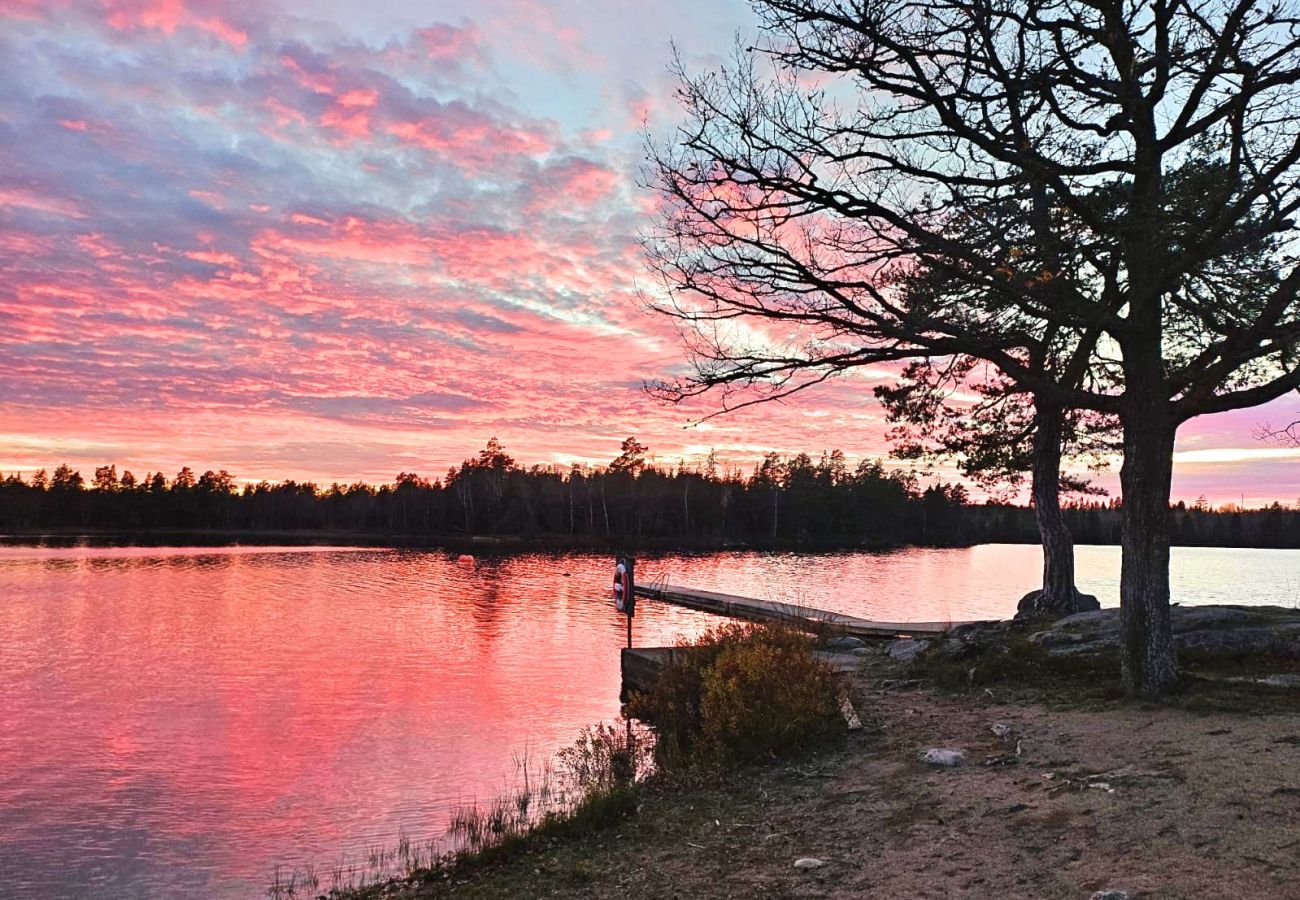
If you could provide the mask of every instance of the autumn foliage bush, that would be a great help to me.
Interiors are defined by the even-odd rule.
[[[774,626],[750,626],[732,623],[712,628],[699,639],[679,649],[650,690],[631,695],[628,713],[652,725],[657,735],[656,756],[661,769],[717,767],[795,752],[845,728],[839,705],[844,688],[840,674],[814,653],[813,638],[798,631]]]

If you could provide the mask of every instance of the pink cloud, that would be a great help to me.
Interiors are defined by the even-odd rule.
[[[308,257],[396,265],[426,265],[431,259],[431,243],[412,226],[396,220],[369,222],[353,216],[340,223],[331,225],[328,233],[296,234],[267,229],[255,237],[255,245],[272,250],[284,251]]]
[[[213,16],[194,21],[197,27],[221,39],[233,47],[240,49],[244,48],[248,42],[248,36],[247,32],[216,16]]]
[[[161,30],[168,34],[173,33],[186,14],[184,3],[180,0],[105,0],[106,21],[110,27],[120,31],[126,31],[140,28]]]
[[[336,131],[346,139],[359,139],[367,137],[370,133],[370,115],[365,110],[340,104],[336,104],[324,112],[319,121],[320,126]]]
[[[101,233],[90,233],[78,236],[76,240],[79,248],[84,252],[97,259],[102,259],[120,255],[121,249],[110,241]]]
[[[379,99],[379,95],[377,91],[369,89],[354,89],[339,95],[336,99],[336,103],[345,107],[358,107],[367,108],[375,106]]]
[[[119,32],[130,32],[140,30],[153,30],[171,36],[181,27],[192,28],[213,35],[233,48],[243,50],[248,43],[248,35],[245,30],[217,15],[200,15],[193,12],[183,0],[102,0],[106,25]]]
[[[240,260],[234,256],[228,253],[201,251],[191,251],[184,254],[187,258],[198,261],[208,263],[215,265],[236,266],[240,265]]]
[[[622,185],[623,177],[607,166],[590,160],[577,157],[571,157],[546,166],[536,187],[536,195],[529,208],[535,211],[573,211],[578,208],[589,207],[614,196]]]
[[[550,136],[535,128],[517,128],[500,124],[459,104],[444,109],[440,115],[392,123],[387,132],[403,143],[432,152],[453,154],[460,162],[475,167],[498,156],[539,154],[549,151],[554,144]]]
[[[22,208],[42,213],[79,219],[86,218],[87,214],[75,200],[51,196],[35,189],[18,186],[0,186],[0,208]]]
[[[262,102],[262,106],[273,113],[276,120],[276,124],[282,127],[290,123],[306,124],[307,119],[300,111],[285,104],[275,97],[268,97]]]
[[[294,77],[300,85],[316,93],[331,95],[335,93],[336,78],[331,72],[308,71],[293,55],[287,53],[280,56],[280,62]]]
[[[461,27],[441,23],[415,31],[415,36],[423,50],[430,58],[441,61],[471,58],[482,58],[481,33],[477,27],[472,25]]]

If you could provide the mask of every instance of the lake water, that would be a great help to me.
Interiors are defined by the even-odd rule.
[[[611,561],[592,554],[516,555],[467,563],[446,552],[347,548],[62,548],[0,545],[0,894],[16,898],[250,897],[263,895],[276,868],[311,862],[321,871],[406,835],[418,840],[441,835],[451,805],[494,796],[509,785],[515,754],[545,755],[570,742],[583,726],[617,716],[623,621],[607,598]],[[986,545],[967,549],[922,549],[835,555],[727,553],[643,559],[638,577],[800,602],[876,619],[930,621],[1007,616],[1039,577],[1040,555],[1034,546]],[[1300,551],[1175,549],[1174,597],[1185,604],[1218,602],[1300,605]],[[642,601],[633,632],[637,645],[661,645],[698,632],[712,620],[702,614]],[[1114,605],[1118,595],[1118,547],[1080,547],[1080,586]]]

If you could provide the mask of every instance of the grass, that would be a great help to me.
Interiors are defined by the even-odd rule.
[[[445,835],[416,844],[403,834],[394,847],[372,849],[362,862],[342,862],[329,870],[328,885],[314,866],[300,866],[287,871],[277,870],[266,893],[268,900],[301,900],[323,896],[336,900],[349,900],[380,896],[385,885],[395,879],[416,884],[428,884],[462,877],[476,869],[552,841],[601,830],[635,812],[642,783],[650,772],[651,739],[643,727],[629,721],[587,727],[573,744],[539,765],[526,755],[516,758],[517,787],[485,804],[473,803],[453,808]]]

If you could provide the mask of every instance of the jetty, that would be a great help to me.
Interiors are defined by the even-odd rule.
[[[680,586],[637,583],[634,588],[635,596],[697,610],[754,622],[783,623],[815,633],[832,633],[867,639],[893,639],[905,637],[937,635],[962,622],[883,622],[870,620],[796,604],[744,597]]]

